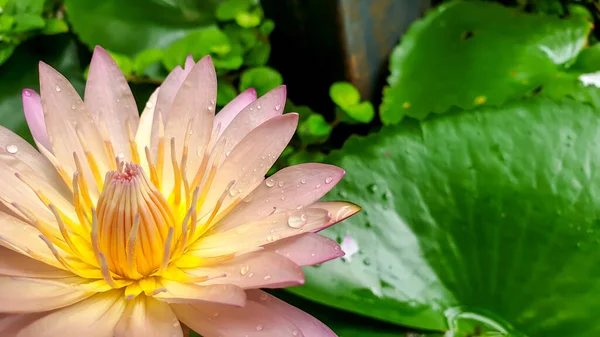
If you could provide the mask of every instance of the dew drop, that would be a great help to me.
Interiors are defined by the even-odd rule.
[[[270,178],[266,180],[265,183],[267,187],[273,187],[275,183],[273,179],[271,178]]]
[[[6,146],[6,151],[9,153],[13,154],[17,153],[19,149],[18,148],[16,145],[12,144]]]
[[[284,183],[283,181],[279,181],[278,184],[279,187],[281,187],[285,184]]]
[[[152,109],[153,105],[153,103],[149,101],[149,102],[146,103],[146,108],[148,109]]]
[[[271,279],[271,276],[270,275],[266,275],[264,278],[265,281],[267,281]]]
[[[268,295],[264,293],[260,295],[260,300],[265,301],[269,300],[268,299]]]
[[[24,93],[25,96],[30,97],[31,97],[32,94],[31,93],[29,90],[25,90]]]
[[[301,182],[302,184],[306,184],[306,180],[304,179],[302,179]]]
[[[292,333],[293,336],[298,336],[299,334],[300,333],[296,330],[293,330]]]
[[[261,105],[257,105],[257,109],[261,109]]]
[[[212,111],[213,110],[213,106],[211,105],[207,107],[209,111]]]
[[[229,190],[229,194],[232,198],[233,197],[237,194],[237,191],[235,189],[231,188]]]
[[[120,99],[116,99],[116,102],[119,103],[120,103]]]
[[[267,241],[269,242],[273,242],[274,240],[272,235],[270,235],[267,237]]]
[[[251,107],[248,109],[251,111],[255,110]]]
[[[253,271],[252,273],[251,271],[248,275],[249,278],[252,278],[254,275]]]
[[[261,159],[264,160],[266,159],[266,156],[263,155],[262,157],[261,155]]]
[[[75,104],[74,106],[73,104],[71,107],[72,110],[75,110],[76,108]]]
[[[333,178],[332,177],[328,177],[325,179],[325,183],[328,184],[330,184],[333,180]]]
[[[278,111],[281,109],[281,105],[279,104],[278,103],[275,107],[275,110]]]
[[[318,184],[314,187],[317,189],[318,189],[323,185],[319,184]]]
[[[293,228],[301,228],[305,225],[306,225],[308,218],[307,213],[303,210],[298,210],[290,215],[288,219],[288,225]]]
[[[240,274],[242,275],[246,275],[249,271],[251,269],[247,266],[242,266],[240,270]]]
[[[58,92],[62,91],[60,90],[62,89],[58,86],[56,86],[55,90]]]
[[[256,326],[256,331],[262,331],[263,330],[263,326],[259,324],[259,325]]]
[[[231,151],[227,151],[225,155],[226,155],[226,158],[227,156],[228,158],[231,153]]]
[[[285,200],[285,196],[281,196],[281,200]]]

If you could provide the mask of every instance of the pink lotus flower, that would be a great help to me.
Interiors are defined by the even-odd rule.
[[[205,336],[334,336],[333,332],[316,319],[258,289],[303,285],[302,266],[317,264],[344,255],[337,243],[314,233],[356,213],[359,207],[346,202],[317,202],[345,173],[338,167],[321,164],[305,164],[283,169],[267,179],[263,178],[293,136],[299,116],[292,113],[282,115],[287,90],[280,86],[257,100],[255,90],[246,90],[215,115],[216,75],[210,56],[196,63],[189,57],[184,69],[177,67],[151,97],[140,118],[126,80],[106,51],[96,47],[90,67],[84,102],[66,79],[45,63],[40,63],[41,97],[29,88],[23,91],[24,112],[40,153],[6,128],[0,128],[0,199],[5,207],[0,217],[0,336],[37,337],[55,336],[132,337],[182,337],[182,323]]]

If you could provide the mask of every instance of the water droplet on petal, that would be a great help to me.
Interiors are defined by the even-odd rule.
[[[213,110],[213,106],[211,105],[207,107],[209,111],[212,111]]]
[[[32,94],[31,93],[29,90],[25,90],[24,93],[25,96],[30,97],[31,97]]]
[[[119,103],[120,103],[120,99],[116,99],[116,102]]]
[[[271,279],[271,276],[270,275],[266,275],[264,278],[265,281],[267,281]]]
[[[306,179],[302,179],[301,182],[302,184],[306,184]]]
[[[275,183],[273,179],[271,178],[270,178],[266,180],[265,183],[267,187],[273,187]]]
[[[275,110],[278,111],[281,109],[281,105],[279,104],[278,103],[275,107]]]
[[[279,181],[278,184],[279,187],[281,187],[285,184],[284,183],[283,181]]]
[[[319,184],[318,184],[314,187],[317,189],[321,187],[323,185]]]
[[[293,330],[292,333],[293,336],[298,336],[299,334],[300,333],[296,330]]]
[[[213,317],[218,317],[219,316],[219,312],[214,312],[213,315]]]
[[[257,109],[261,109],[261,106],[259,105],[257,105]]]
[[[72,110],[75,110],[76,108],[75,104],[74,106],[73,104],[71,107]]]
[[[6,146],[6,151],[9,153],[13,154],[17,153],[19,149],[18,148],[16,145],[12,144]]]
[[[149,109],[151,109],[153,107],[153,103],[149,101],[146,103],[146,108]]]
[[[254,110],[253,107],[250,107],[249,110],[252,111]]]
[[[251,271],[248,275],[249,278],[252,278],[254,275],[253,271],[252,273]]]
[[[56,86],[55,90],[58,92],[62,91],[60,90],[62,89],[58,86]]]
[[[242,275],[246,275],[249,271],[251,269],[247,266],[242,266],[240,270],[240,274]]]
[[[263,330],[263,326],[259,324],[259,325],[256,326],[256,331],[262,331]]]
[[[288,219],[288,225],[293,228],[301,228],[305,225],[306,225],[308,218],[307,213],[303,210],[298,210],[290,215]]]
[[[332,177],[328,177],[325,179],[325,183],[328,184],[330,184],[333,180],[333,178]]]
[[[227,156],[228,158],[231,153],[231,151],[227,151],[225,155],[226,155],[226,158]]]
[[[281,196],[281,200],[285,200],[285,196]]]
[[[265,293],[264,293],[260,295],[260,300],[265,301],[269,300],[268,299],[268,295]]]

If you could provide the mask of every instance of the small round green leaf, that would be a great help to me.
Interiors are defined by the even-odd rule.
[[[242,73],[239,85],[239,91],[241,92],[249,88],[255,88],[259,97],[276,87],[283,84],[283,79],[280,73],[274,69],[263,65],[263,67],[259,67],[247,69]]]
[[[353,119],[362,123],[370,123],[373,119],[375,115],[375,110],[371,102],[367,101],[364,101],[359,104],[348,106],[342,109],[345,113]]]
[[[237,24],[244,28],[251,28],[259,26],[263,18],[263,12],[261,7],[255,7],[254,10],[241,12],[235,15],[235,20]]]
[[[245,57],[244,63],[249,66],[263,66],[268,62],[271,51],[271,47],[270,44],[259,41],[254,46],[247,54]]]
[[[246,12],[253,4],[255,0],[227,0],[220,3],[217,7],[215,15],[218,20],[223,21],[233,20],[239,13]]]
[[[300,122],[298,126],[298,135],[303,143],[308,145],[313,144],[317,144],[325,142],[328,138],[332,131],[332,127],[327,122],[322,115],[315,113],[309,115],[306,119]]]
[[[401,325],[448,332],[452,336],[474,336],[476,331],[514,336],[543,337],[594,337],[600,335],[600,322],[596,314],[600,309],[600,214],[600,181],[595,175],[600,169],[600,112],[591,106],[568,99],[536,98],[508,103],[501,108],[480,108],[470,112],[432,117],[422,122],[409,121],[368,136],[349,138],[342,150],[333,153],[327,161],[345,169],[347,173],[328,198],[350,200],[364,207],[359,214],[322,232],[344,244],[346,235],[356,242],[358,249],[349,251],[343,259],[306,270],[307,284],[289,290],[316,301]]]
[[[273,20],[269,19],[267,19],[263,21],[259,28],[259,32],[263,35],[266,36],[270,35],[275,28],[275,24]]]
[[[351,83],[347,82],[336,82],[330,87],[329,94],[334,103],[341,107],[345,107],[358,104],[360,101],[360,94],[358,90]]]

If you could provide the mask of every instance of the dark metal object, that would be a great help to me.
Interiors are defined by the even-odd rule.
[[[328,88],[335,81],[346,80],[352,82],[359,90],[363,98],[379,103],[383,85],[388,72],[388,58],[393,48],[400,40],[401,36],[415,19],[419,18],[430,5],[431,0],[261,0],[267,17],[272,18],[276,24],[276,28],[271,38],[273,49],[270,64],[283,73],[284,78],[290,89],[290,97],[295,102],[309,105],[320,112],[331,110],[331,103],[328,96]]]

